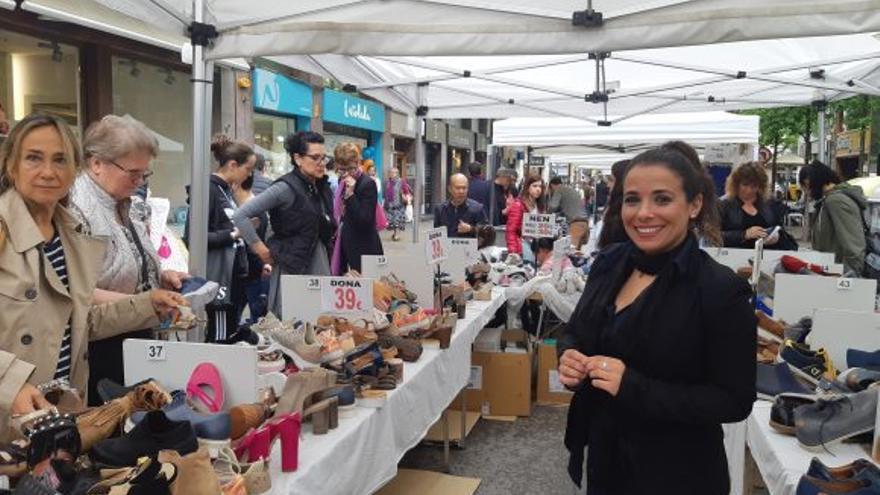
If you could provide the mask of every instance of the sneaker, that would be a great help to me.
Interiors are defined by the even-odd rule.
[[[798,376],[806,380],[814,385],[818,384],[819,380],[824,377],[829,380],[835,380],[837,373],[826,350],[821,348],[816,351],[810,350],[806,345],[800,344],[790,340],[786,340],[779,356],[779,360],[787,363],[790,369]]]
[[[780,433],[788,435],[795,436],[795,415],[794,411],[799,407],[815,403],[818,398],[814,395],[791,393],[784,393],[777,396],[771,409],[769,424],[773,429]]]
[[[854,480],[856,479],[844,480],[826,481],[815,478],[805,474],[800,480],[796,488],[796,495],[836,495],[840,494],[855,495],[877,495],[879,487],[866,480]]]
[[[785,393],[791,393],[803,395],[809,395],[814,394],[812,390],[798,381],[789,369],[789,367],[783,363],[766,364],[762,363],[756,363],[756,390],[758,399],[773,401],[775,396]]]
[[[784,339],[803,344],[811,331],[812,327],[812,317],[802,317],[796,324],[785,327],[784,332]]]
[[[97,443],[92,449],[91,454],[93,461],[109,466],[120,467],[137,465],[138,458],[146,456],[154,457],[158,454],[159,450],[170,449],[177,451],[184,455],[194,452],[198,449],[198,443],[192,425],[189,421],[172,421],[161,411],[151,411],[128,433],[120,437],[107,439]]]
[[[192,310],[196,313],[200,313],[204,308],[208,304],[215,300],[219,291],[219,284],[200,277],[190,277],[182,282],[182,286],[180,292],[189,303]]]
[[[794,410],[795,420],[795,430],[798,441],[804,448],[811,449],[823,447],[872,431],[875,423],[877,400],[877,392],[873,390],[867,390],[859,393],[820,399],[813,404],[799,407]]]
[[[856,349],[847,349],[847,367],[855,368],[880,369],[880,350],[874,351],[873,352]]]

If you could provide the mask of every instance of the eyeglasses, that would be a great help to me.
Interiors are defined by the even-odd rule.
[[[326,155],[322,154],[304,154],[300,156],[307,157],[316,162],[325,165],[330,162],[330,157]]]
[[[122,171],[128,174],[129,178],[133,180],[139,180],[141,179],[145,181],[151,177],[154,172],[150,170],[143,170],[145,171],[127,169],[113,160],[109,159],[105,159],[103,160],[113,165]]]

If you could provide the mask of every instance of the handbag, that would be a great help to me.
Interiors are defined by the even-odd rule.
[[[414,213],[412,204],[407,204],[405,208],[405,219],[407,223],[412,223],[414,220]]]

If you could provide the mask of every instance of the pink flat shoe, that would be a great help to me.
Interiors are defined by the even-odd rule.
[[[221,377],[217,368],[211,363],[204,362],[198,365],[193,371],[188,382],[186,390],[188,399],[198,408],[203,408],[212,413],[216,413],[221,411],[224,403],[224,391]],[[200,404],[194,400],[199,399]],[[207,394],[210,390],[211,395]]]

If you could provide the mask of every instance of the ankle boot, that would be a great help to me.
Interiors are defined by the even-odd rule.
[[[89,410],[77,417],[77,425],[82,443],[82,452],[88,452],[97,443],[111,437],[118,431],[121,424],[133,411],[131,399],[126,396],[112,401],[93,409]]]
[[[307,397],[318,391],[322,390],[335,383],[335,377],[332,373],[321,368],[311,368],[288,376],[284,389],[276,407],[275,416],[279,416],[292,413],[302,413],[303,403]]]

